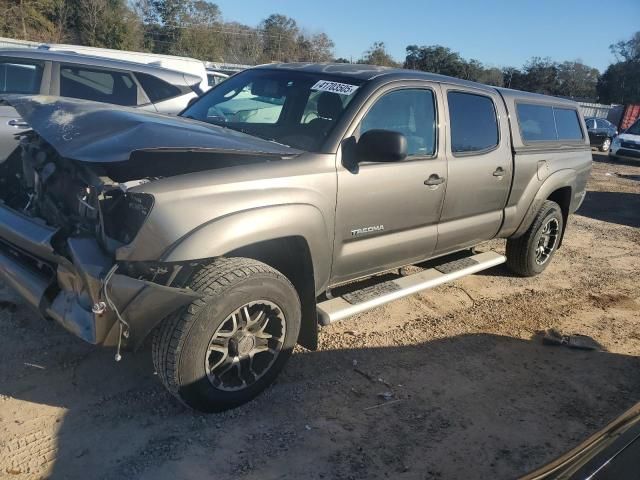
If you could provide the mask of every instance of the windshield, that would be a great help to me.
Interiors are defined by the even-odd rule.
[[[294,71],[279,71],[264,69],[252,69],[233,76],[213,89],[182,113],[182,116],[222,126],[307,151],[319,151],[327,137],[357,92],[362,82],[355,79],[326,75],[305,73]]]
[[[640,135],[640,120],[637,120],[636,122],[625,131],[625,133],[630,134],[636,135]]]

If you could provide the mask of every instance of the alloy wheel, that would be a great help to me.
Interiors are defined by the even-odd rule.
[[[549,259],[556,247],[558,242],[560,228],[558,220],[555,218],[550,218],[543,226],[541,229],[535,253],[535,260],[538,265],[544,265]]]
[[[210,341],[205,357],[205,368],[209,382],[217,389],[225,391],[238,391],[249,387],[266,374],[282,350],[286,332],[286,319],[281,309],[273,302],[261,300],[248,303],[234,311],[220,324]]]

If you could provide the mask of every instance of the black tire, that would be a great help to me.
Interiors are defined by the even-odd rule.
[[[284,275],[265,264],[251,259],[241,258],[219,258],[204,268],[190,281],[188,287],[205,295],[193,302],[188,307],[168,318],[157,328],[153,339],[152,352],[155,369],[162,382],[169,391],[187,406],[203,412],[215,412],[229,409],[247,402],[259,394],[274,381],[289,357],[297,341],[300,328],[301,314],[300,300],[294,287]],[[240,320],[230,317],[251,302],[263,302],[273,306],[271,312],[261,318],[276,319],[276,327],[280,324],[282,333],[279,352],[264,369],[258,377],[249,369],[254,382],[234,391],[225,390],[222,382],[217,389],[212,380],[221,380],[224,375],[233,377],[233,370],[221,374],[219,378],[212,374],[213,379],[206,373],[212,353],[210,349],[215,335],[222,335],[221,329],[231,320],[235,331],[241,332],[237,327]],[[231,340],[227,340],[229,352],[224,358],[241,358],[236,342],[235,352],[231,353]],[[236,370],[237,379],[245,385],[246,365],[243,372]],[[275,323],[264,320],[265,325]],[[250,359],[253,368],[254,356]]]
[[[507,265],[509,269],[518,274],[525,277],[534,276],[544,271],[551,261],[557,250],[563,231],[563,216],[560,206],[556,203],[547,199],[542,205],[534,220],[528,230],[521,236],[517,238],[507,240],[506,249]],[[537,258],[538,250],[540,246],[541,237],[544,235],[543,230],[547,224],[554,225],[555,233],[555,242],[552,249],[542,263],[540,263],[541,258]]]
[[[600,146],[599,149],[602,152],[608,152],[610,148],[611,144],[611,140],[610,138],[606,138]]]

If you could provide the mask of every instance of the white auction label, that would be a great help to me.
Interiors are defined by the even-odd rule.
[[[330,81],[320,80],[310,90],[321,91],[325,91],[335,93],[342,95],[350,95],[358,89],[359,87],[355,85],[346,84],[337,82]]]

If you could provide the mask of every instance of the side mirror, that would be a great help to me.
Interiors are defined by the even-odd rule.
[[[360,136],[356,146],[356,154],[358,162],[396,162],[404,160],[407,156],[407,140],[405,136],[398,132],[378,129],[374,129],[366,132]]]

